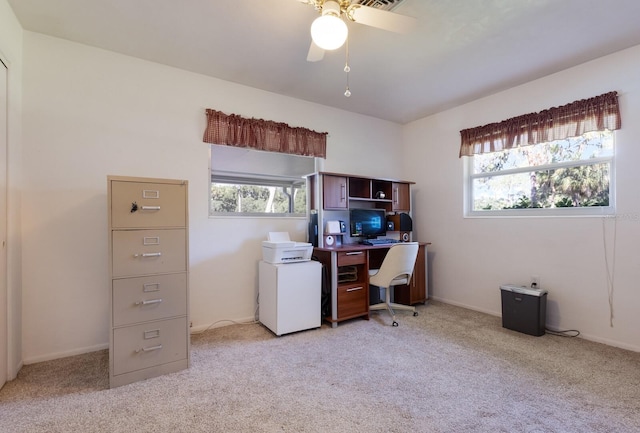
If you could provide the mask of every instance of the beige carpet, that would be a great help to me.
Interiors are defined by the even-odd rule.
[[[537,433],[640,432],[640,354],[572,338],[552,336],[534,337],[501,328],[502,319],[439,303],[419,307],[420,316],[399,313],[400,327],[392,327],[385,312],[374,313],[370,321],[355,319],[332,329],[328,326],[277,338],[260,324],[236,325],[214,329],[192,337],[192,366],[187,370],[110,390],[107,386],[107,351],[103,351],[24,367],[16,380],[8,383],[0,392],[0,432],[416,432],[510,432]]]

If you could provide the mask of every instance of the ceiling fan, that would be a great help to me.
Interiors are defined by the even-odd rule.
[[[300,2],[314,6],[321,16],[312,23],[311,29],[312,41],[306,60],[312,62],[322,60],[325,50],[333,50],[342,46],[346,40],[348,35],[347,21],[353,22],[397,33],[407,33],[414,27],[416,22],[415,18],[402,15],[382,9],[396,6],[403,0],[299,0]]]

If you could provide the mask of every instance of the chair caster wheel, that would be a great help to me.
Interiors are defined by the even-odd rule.
[[[418,312],[417,311],[413,313],[413,315],[414,317],[418,316]]]
[[[397,321],[393,321],[392,324],[393,327],[398,327],[398,323]]]

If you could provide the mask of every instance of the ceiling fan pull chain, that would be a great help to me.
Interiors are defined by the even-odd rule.
[[[349,61],[349,41],[347,36],[346,45],[346,58],[344,70],[346,74],[346,89],[344,93],[345,97],[349,97],[351,96],[351,92],[349,88],[349,74],[350,70]]]

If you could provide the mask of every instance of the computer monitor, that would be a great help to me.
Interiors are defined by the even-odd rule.
[[[384,209],[350,209],[349,213],[350,217],[350,229],[352,237],[360,237],[373,238],[386,235],[386,213]]]

